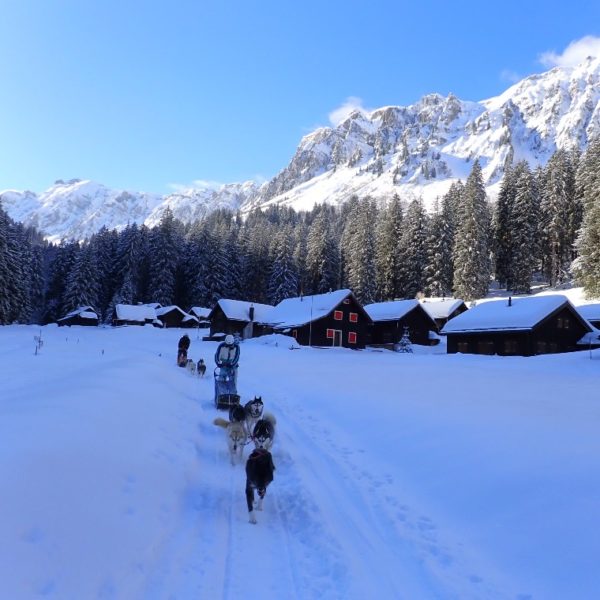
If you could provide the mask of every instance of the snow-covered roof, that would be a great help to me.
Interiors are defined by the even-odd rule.
[[[283,300],[274,308],[269,317],[269,323],[275,326],[282,327],[287,327],[300,326],[319,319],[326,316],[347,297],[352,293],[349,289],[342,289],[323,294],[290,298]]]
[[[442,319],[447,318],[458,308],[465,302],[461,299],[457,299],[449,298],[451,299],[439,298],[425,298],[420,301],[422,306],[433,319]]]
[[[159,317],[163,315],[171,312],[175,310],[176,311],[180,312],[180,313],[185,316],[188,314],[179,307],[175,305],[171,305],[169,306],[163,307],[156,309],[156,316]]]
[[[211,309],[210,308],[200,307],[193,307],[190,309],[190,313],[194,315],[200,319],[207,319],[211,311]]]
[[[65,320],[76,316],[80,316],[81,318],[92,319],[98,319],[98,316],[94,310],[92,306],[82,306],[70,312],[66,315],[58,320],[59,321]]]
[[[190,314],[185,314],[185,315],[183,318],[182,322],[194,321],[197,323],[199,322],[197,317],[194,316]]]
[[[593,304],[589,304],[577,306],[575,307],[578,313],[584,318],[588,320],[600,320],[600,303],[595,303]]]
[[[577,341],[577,345],[584,346],[588,346],[592,345],[594,346],[600,344],[600,330],[592,325],[590,325],[591,331],[585,334],[582,338]]]
[[[565,304],[572,306],[566,296],[560,295],[547,295],[518,298],[513,298],[510,305],[507,299],[484,302],[476,305],[467,311],[448,321],[442,330],[442,334],[460,332],[518,330],[528,330],[532,328],[550,314]]]
[[[117,304],[115,307],[116,319],[119,320],[145,322],[146,320],[153,321],[156,319],[156,313],[155,309],[147,305],[139,305]]]
[[[374,322],[397,320],[401,318],[416,307],[420,303],[415,299],[409,299],[407,300],[403,300],[374,303],[365,305],[364,308]]]
[[[254,322],[265,323],[270,321],[269,315],[274,308],[274,306],[244,301],[225,299],[220,299],[217,304],[220,306],[227,319],[248,322],[250,321],[249,311],[250,307],[254,307]]]

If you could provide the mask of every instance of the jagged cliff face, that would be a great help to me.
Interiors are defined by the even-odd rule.
[[[600,59],[588,59],[575,68],[556,68],[543,74],[530,76],[511,87],[499,96],[480,102],[463,101],[454,96],[428,95],[408,107],[385,107],[368,114],[354,112],[335,128],[321,128],[303,138],[290,164],[271,180],[260,186],[251,182],[226,185],[216,189],[194,189],[165,196],[112,190],[92,182],[75,180],[57,183],[39,196],[31,192],[3,191],[0,200],[12,218],[36,226],[53,239],[86,237],[103,226],[120,228],[133,221],[155,226],[167,205],[178,218],[186,222],[201,218],[209,211],[224,207],[244,211],[273,204],[283,204],[307,211],[317,202],[341,204],[354,194],[385,200],[396,193],[403,197],[422,196],[428,204],[444,193],[453,181],[467,178],[475,159],[479,159],[490,195],[494,195],[508,163],[524,159],[534,166],[545,163],[556,149],[577,147],[583,151],[591,138],[600,135]]]

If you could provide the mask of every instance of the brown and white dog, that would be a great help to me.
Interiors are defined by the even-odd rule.
[[[257,421],[261,418],[263,412],[264,404],[261,396],[255,396],[253,400],[248,401],[244,406],[246,424],[246,428],[249,434],[251,434]]]
[[[247,433],[243,422],[231,421],[218,417],[212,422],[216,425],[225,429],[226,433],[228,448],[232,465],[236,465],[236,458],[242,459],[244,446],[247,444]]]
[[[260,448],[256,448],[249,456],[246,463],[246,486],[245,490],[250,523],[257,524],[254,508],[254,490],[256,489],[259,497],[256,509],[262,511],[262,506],[267,487],[273,480],[273,476],[275,469],[271,454],[268,450]]]

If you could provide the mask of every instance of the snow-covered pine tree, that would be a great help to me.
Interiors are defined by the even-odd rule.
[[[18,286],[18,275],[21,269],[18,256],[18,248],[15,238],[15,233],[12,222],[8,215],[0,205],[0,324],[8,324],[14,321],[18,312],[18,305],[20,292]]]
[[[400,279],[401,264],[402,258],[400,240],[402,234],[403,214],[401,202],[398,196],[394,195],[386,208],[380,211],[378,222],[376,240],[376,269],[377,299],[383,301],[401,297],[402,289]]]
[[[72,269],[80,249],[78,241],[77,242],[64,243],[51,251],[54,255],[49,267],[49,281],[45,301],[45,308],[43,316],[43,323],[49,323],[54,322],[59,318],[66,314],[64,298],[66,286],[67,278]]]
[[[377,209],[375,203],[371,198],[367,197],[355,204],[348,216],[343,236],[343,247],[345,274],[346,281],[361,304],[367,304],[373,302],[376,296],[375,247],[375,224],[377,220]]]
[[[307,286],[303,293],[317,294],[338,288],[339,259],[338,250],[334,241],[330,219],[330,213],[323,207],[319,207],[316,216],[309,227],[306,245],[306,256],[305,263]]]
[[[577,175],[577,187],[583,207],[583,222],[575,245],[580,256],[573,262],[572,270],[578,284],[583,286],[587,298],[600,298],[600,138],[590,144],[583,156]]]
[[[107,322],[111,317],[111,312],[109,306],[117,286],[117,272],[119,268],[119,264],[117,259],[118,251],[119,236],[115,230],[108,230],[104,225],[97,233],[91,237],[90,242],[95,251],[98,271],[97,278],[99,286],[98,295],[98,305],[95,307],[102,322]]]
[[[522,161],[515,166],[514,173],[514,195],[511,213],[512,230],[511,235],[512,248],[511,252],[510,275],[510,288],[513,292],[526,294],[530,293],[531,278],[537,263],[536,257],[537,241],[537,225],[539,217],[539,203],[534,178],[526,162]]]
[[[489,288],[490,274],[489,240],[490,234],[490,217],[480,164],[476,161],[464,187],[457,214],[457,226],[453,256],[454,272],[454,280],[453,285],[455,297],[461,298],[467,301],[486,296]]]
[[[512,166],[507,166],[501,184],[497,200],[493,210],[492,225],[492,246],[495,268],[495,277],[501,286],[511,289],[512,283],[512,272],[513,254],[515,247],[513,236],[514,228],[512,217],[515,194],[515,180]]]
[[[544,171],[544,183],[541,193],[540,207],[543,236],[542,241],[545,258],[545,274],[552,286],[569,279],[569,268],[573,257],[572,253],[576,235],[575,226],[579,211],[575,197],[574,169],[568,152],[564,150],[557,150],[548,161]]]
[[[412,345],[409,334],[409,328],[405,325],[403,329],[403,334],[401,338],[398,343],[394,345],[394,351],[401,353],[413,353]]]
[[[404,283],[404,297],[413,298],[425,289],[425,279],[427,263],[427,243],[429,232],[429,218],[424,208],[422,198],[412,200],[408,207],[403,222],[403,229],[400,242],[402,250],[402,279]]]
[[[430,220],[429,238],[426,246],[427,250],[427,259],[425,289],[426,295],[434,297],[447,297],[452,295],[453,270],[452,265],[452,253],[454,241],[454,225],[453,202],[449,191],[442,199],[440,209],[435,211]]]
[[[164,306],[173,305],[175,298],[175,290],[176,274],[180,257],[180,245],[182,238],[180,234],[181,224],[175,220],[171,210],[168,206],[162,215],[159,225],[150,232],[150,260],[148,293],[150,302],[157,302]]]
[[[82,306],[90,306],[97,310],[99,290],[100,286],[97,276],[98,276],[97,258],[94,246],[88,242],[82,246],[78,252],[71,270],[67,275],[65,291],[63,301],[63,308],[66,314]]]
[[[274,306],[285,299],[297,296],[298,292],[298,279],[297,270],[293,258],[292,235],[293,231],[291,226],[284,226],[280,232],[276,234],[273,244],[273,262],[271,268],[268,287],[268,302]]]

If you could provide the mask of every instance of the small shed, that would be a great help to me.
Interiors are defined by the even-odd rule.
[[[90,326],[98,326],[99,322],[98,316],[94,308],[90,306],[81,306],[66,315],[57,321],[58,326],[69,326],[73,325]]]
[[[195,306],[190,308],[189,314],[195,317],[198,321],[197,328],[210,328],[210,321],[209,316],[212,310],[209,308]]]
[[[592,325],[596,328],[600,328],[600,303],[596,303],[592,304],[587,304],[574,307],[580,315]]]
[[[391,344],[399,342],[404,332],[404,327],[408,328],[409,337],[412,343],[422,345],[431,345],[430,331],[437,331],[436,322],[416,299],[375,303],[367,305],[364,308],[373,321],[370,344]]]
[[[447,335],[447,353],[466,353],[531,356],[540,354],[566,352],[581,349],[577,344],[592,328],[579,314],[564,295],[544,295],[482,302],[447,323],[441,333]]]
[[[112,322],[114,326],[131,325],[144,325],[148,324],[160,327],[162,327],[162,323],[157,318],[155,309],[147,305],[142,305],[116,304],[114,310]]]
[[[189,328],[193,327],[197,327],[198,323],[196,318],[194,316],[190,315],[174,304],[170,306],[163,307],[156,309],[156,315],[166,328],[179,327]]]
[[[421,305],[435,322],[437,326],[437,331],[440,331],[449,320],[468,310],[468,308],[462,299],[446,298],[439,298],[432,297],[420,299]]]
[[[268,326],[269,316],[274,306],[238,300],[220,299],[210,312],[209,316],[211,337],[217,334],[233,334],[245,339],[259,336],[270,331]]]
[[[274,331],[293,336],[299,344],[317,346],[340,346],[352,348],[364,348],[368,340],[369,329],[372,325],[371,318],[349,289],[342,289],[323,294],[285,299],[277,305],[269,317]]]

